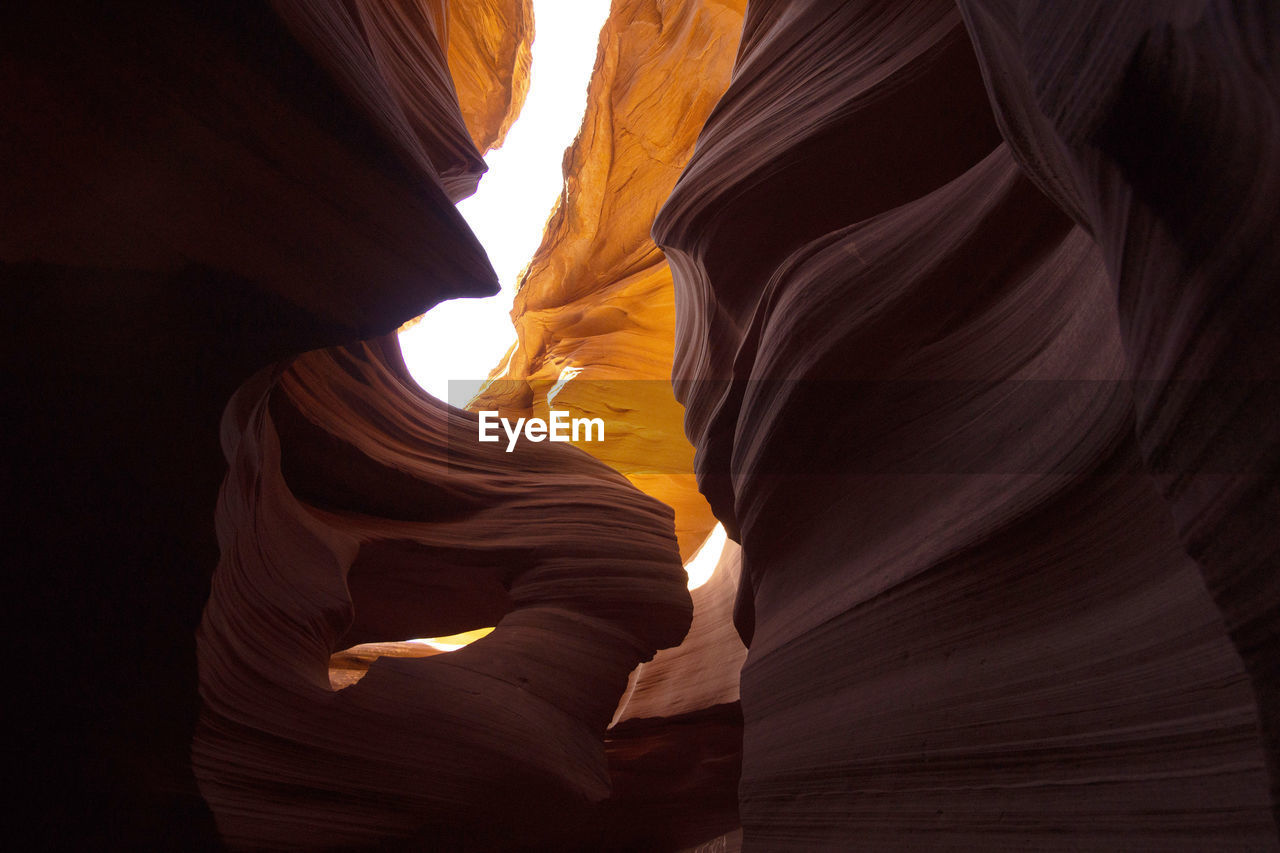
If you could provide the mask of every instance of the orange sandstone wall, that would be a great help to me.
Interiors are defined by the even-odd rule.
[[[565,189],[547,224],[542,243],[522,278],[512,311],[519,341],[492,377],[495,381],[472,402],[471,409],[497,409],[512,417],[546,413],[550,391],[555,408],[606,420],[606,442],[578,445],[622,473],[644,492],[674,507],[681,553],[687,560],[715,523],[691,476],[694,451],[682,433],[683,411],[669,390],[675,319],[671,274],[649,234],[653,219],[694,149],[697,132],[728,83],[745,3],[617,0],[603,29],[583,126],[564,159]]]
[[[509,129],[519,115],[528,91],[534,23],[531,0],[453,0],[448,6],[447,61],[464,120],[476,149],[484,152],[501,146]]]

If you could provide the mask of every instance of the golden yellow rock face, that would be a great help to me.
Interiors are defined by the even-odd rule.
[[[534,35],[532,0],[450,0],[448,7],[447,60],[465,122],[477,150],[484,152],[501,146],[509,129],[521,111],[529,86],[531,62],[531,45]]]
[[[693,450],[683,433],[683,413],[670,388],[675,319],[672,279],[664,258],[649,236],[652,222],[691,155],[700,127],[728,84],[746,2],[616,0],[602,32],[582,128],[564,159],[565,188],[546,226],[541,245],[521,279],[512,314],[519,340],[470,407],[501,411],[505,417],[546,416],[549,393],[557,410],[568,410],[573,417],[602,417],[606,424],[605,441],[577,445],[625,475],[639,489],[673,507],[682,557],[689,558],[716,523],[692,476]]]

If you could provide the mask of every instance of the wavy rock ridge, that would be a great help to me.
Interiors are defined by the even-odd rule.
[[[10,485],[23,499],[11,553],[23,570],[16,580],[27,607],[17,651],[54,677],[24,694],[26,727],[13,761],[27,770],[29,805],[17,832],[22,849],[220,849],[218,832],[192,775],[190,748],[197,707],[194,635],[219,555],[212,515],[226,467],[219,450],[218,417],[239,386],[271,364],[286,365],[296,354],[390,332],[441,299],[496,291],[493,271],[452,202],[475,185],[483,165],[457,103],[441,46],[442,6],[352,5],[339,9],[232,1],[218,4],[150,4],[107,10],[82,4],[22,3],[7,11],[3,36],[4,159],[9,166],[0,250],[7,290],[15,300],[6,363],[13,365],[15,425]],[[492,136],[509,118],[476,107],[476,136]],[[240,623],[239,643],[270,639],[271,624]],[[285,548],[257,517],[265,553]],[[512,74],[475,59],[481,79]],[[515,20],[525,6],[513,2],[502,20]]]
[[[1274,519],[1280,516],[1280,312],[1273,287],[1280,270],[1280,213],[1271,201],[1280,190],[1280,64],[1277,60],[1280,13],[1268,3],[1205,3],[1187,9],[1087,7],[1070,14],[1044,3],[969,2],[960,2],[1002,127],[1025,171],[1097,239],[1111,275],[1130,375],[1135,381],[1136,433],[1148,468],[1155,474],[1188,552],[1195,558],[1252,680],[1270,762],[1273,809],[1280,815],[1280,542]],[[1094,52],[1068,46],[1103,23],[1108,33],[1107,49]]]
[[[0,223],[0,263],[9,297],[10,582],[19,596],[14,691],[15,849],[748,849],[1275,850],[1280,738],[1277,335],[1278,17],[1266,3],[1058,4],[1028,0],[788,2],[617,2],[604,33],[585,127],[566,161],[566,191],[515,307],[520,343],[483,399],[509,412],[630,410],[596,460],[572,448],[528,444],[512,455],[475,443],[475,417],[417,394],[387,334],[444,298],[495,292],[494,273],[453,203],[472,190],[526,91],[532,22],[528,0],[224,2],[128,5],[18,2],[0,29],[0,155],[8,167]],[[680,566],[712,526],[711,508],[733,537],[709,583],[688,593]],[[444,656],[393,642],[487,625],[494,633]]]
[[[780,3],[752,0],[732,81],[653,230],[675,273],[678,320],[675,377],[703,491],[744,550],[736,622],[750,648],[741,683],[744,736],[741,812],[747,849],[1205,849],[1275,849],[1262,731],[1272,732],[1273,657],[1262,659],[1275,625],[1270,581],[1256,574],[1273,534],[1259,527],[1217,554],[1244,558],[1233,574],[1214,566],[1213,536],[1272,506],[1275,415],[1261,406],[1272,386],[1256,382],[1221,409],[1168,383],[1175,378],[1275,380],[1275,335],[1250,335],[1255,323],[1234,309],[1262,310],[1260,280],[1226,276],[1228,258],[1249,258],[1252,273],[1271,268],[1256,240],[1275,223],[1244,186],[1223,243],[1195,263],[1156,221],[1196,204],[1196,193],[1142,203],[1137,177],[1096,145],[1118,121],[1131,151],[1162,146],[1160,132],[1191,134],[1178,150],[1197,152],[1191,181],[1256,174],[1267,187],[1276,165],[1251,141],[1224,163],[1205,160],[1207,145],[1252,103],[1251,129],[1273,142],[1274,99],[1222,45],[1262,46],[1218,6],[1169,23],[1100,4],[1067,13],[1038,4],[951,3]],[[1172,478],[1153,450],[1153,428],[1176,450],[1188,440],[1202,455],[1177,457]],[[1211,448],[1183,417],[1195,413],[1226,430],[1227,445]],[[1221,103],[1220,119],[1191,123],[1187,109]],[[1196,270],[1197,289],[1168,293],[1179,273]],[[1241,474],[1198,481],[1196,470]],[[1236,582],[1260,597],[1233,596]]]
[[[688,628],[690,605],[670,526],[670,511],[588,456],[551,445],[528,445],[512,455],[475,440],[475,418],[416,392],[392,340],[310,355],[297,360],[277,382],[267,375],[245,385],[229,407],[222,434],[232,470],[218,508],[222,554],[198,640],[203,709],[192,752],[196,773],[224,840],[234,848],[306,849],[365,846],[388,838],[418,836],[432,847],[503,847],[517,840],[539,846],[569,837],[611,790],[602,736],[630,671],[657,648],[678,643]],[[449,633],[494,622],[492,634],[454,653],[425,658],[380,657],[357,683],[336,692],[329,687],[329,655],[353,643]]]

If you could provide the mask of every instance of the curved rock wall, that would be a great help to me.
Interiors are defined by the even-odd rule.
[[[475,148],[482,153],[501,146],[511,126],[519,115],[529,88],[534,21],[531,0],[448,0],[447,63],[463,116]]]
[[[664,849],[1276,849],[1277,660],[1276,257],[1277,17],[1266,3],[1041,3],[1030,0],[751,2],[618,1],[604,33],[583,131],[566,157],[566,190],[516,300],[519,343],[480,402],[521,416],[556,406],[610,417],[615,437],[593,453],[529,444],[511,456],[474,443],[475,418],[418,395],[385,334],[442,299],[495,292],[494,273],[452,203],[472,189],[523,100],[532,27],[528,0],[316,3],[231,1],[128,5],[18,2],[0,29],[1,156],[7,166],[0,243],[8,306],[10,581],[21,605],[13,650],[35,682],[15,688],[20,849],[404,846],[425,848]],[[708,504],[737,541],[690,603],[679,567],[714,524]],[[491,624],[494,633],[447,656],[387,642]]]
[[[681,430],[681,411],[669,392],[674,305],[670,274],[649,233],[653,218],[692,152],[698,129],[728,82],[744,4],[740,2],[689,3],[683,0],[625,0],[615,3],[602,30],[582,128],[564,159],[565,186],[538,249],[522,277],[512,311],[519,341],[469,408],[499,410],[510,417],[545,415],[549,392],[557,409],[606,420],[606,441],[579,446],[626,475],[638,488],[674,507],[682,555],[691,556],[715,523],[691,476],[693,452]]]
[[[191,773],[190,743],[198,707],[194,637],[219,552],[212,519],[225,466],[217,426],[228,400],[255,372],[302,352],[387,333],[444,298],[493,293],[497,282],[482,250],[453,206],[453,197],[474,184],[483,165],[471,142],[433,35],[417,29],[430,6],[348,6],[365,24],[340,16],[309,35],[289,4],[278,6],[287,24],[260,1],[101,5],[24,1],[6,9],[0,77],[4,122],[0,150],[7,167],[0,221],[0,260],[10,305],[5,358],[12,387],[8,486],[19,496],[10,553],[19,601],[16,654],[41,663],[18,708],[25,722],[13,761],[28,780],[16,842],[22,849],[219,849],[216,830]]]
[[[222,555],[198,639],[202,712],[192,752],[197,776],[224,840],[235,849],[361,848],[390,838],[418,836],[433,849],[504,849],[516,843],[547,849],[581,831],[579,826],[611,791],[602,736],[631,670],[657,648],[678,643],[689,626],[690,604],[671,529],[671,512],[583,453],[552,445],[525,444],[514,453],[476,441],[476,418],[417,391],[391,339],[303,356],[277,381],[265,373],[241,389],[228,408],[222,437],[232,471],[223,489],[217,518]],[[379,657],[358,682],[334,692],[328,674],[331,653],[354,643],[444,634],[497,622],[493,633],[452,654],[421,658]]]
[[[1273,804],[1280,808],[1280,533],[1280,345],[1280,308],[1274,285],[1280,274],[1280,111],[1280,12],[1269,3],[1135,4],[1121,8],[1099,3],[1068,11],[1053,4],[963,0],[960,4],[978,52],[997,117],[1025,171],[1098,240],[1108,266],[1135,395],[1137,434],[1144,458],[1169,503],[1187,551],[1195,557],[1254,683],[1270,757]],[[1103,29],[1106,43],[1085,48],[1087,35]]]
[[[782,3],[752,0],[733,79],[653,230],[675,272],[678,322],[674,373],[703,491],[743,548],[736,621],[750,649],[740,685],[745,731],[740,811],[746,849],[1275,849],[1256,693],[1139,446],[1149,408],[1131,382],[1133,332],[1117,305],[1108,254],[1033,184],[1000,137],[962,17],[948,2]],[[1045,85],[1089,103],[1052,51],[1044,52]],[[1018,51],[1002,40],[1005,63]]]
[[[732,611],[741,572],[741,550],[731,541],[726,543],[713,574],[707,582],[691,591],[694,611],[693,621],[682,643],[678,647],[660,651],[651,662],[640,665],[632,675],[631,682],[614,715],[614,724],[631,719],[651,719],[690,713],[715,706],[735,703],[739,700],[738,673],[747,652],[733,628]]]
[[[602,31],[582,128],[564,159],[565,186],[536,253],[522,277],[512,312],[519,341],[469,408],[501,410],[507,417],[544,416],[550,407],[604,420],[606,440],[578,446],[625,475],[636,487],[672,507],[682,555],[688,562],[716,523],[692,476],[693,451],[681,428],[682,411],[670,392],[675,306],[670,272],[649,233],[653,217],[692,153],[697,131],[728,82],[745,3],[624,0],[615,3]],[[731,543],[710,582],[693,591],[694,622],[686,641],[635,670],[606,740],[613,793],[581,836],[586,849],[680,849],[736,830],[742,730],[736,678],[745,652],[730,619],[737,574],[736,546]]]
[[[619,845],[623,839],[635,849],[678,850],[739,830],[738,785],[741,772],[742,718],[738,687],[739,673],[747,651],[733,628],[732,610],[740,573],[740,549],[729,541],[719,556],[715,571],[705,583],[691,590],[693,617],[688,633],[678,646],[657,652],[653,660],[637,666],[616,712],[606,740],[614,792],[597,819],[602,827],[595,849]]]

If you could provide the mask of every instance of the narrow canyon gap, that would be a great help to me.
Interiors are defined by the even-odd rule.
[[[11,305],[7,349],[11,581],[17,600],[15,769],[23,784],[14,849],[696,850],[1275,850],[1280,733],[1280,459],[1277,219],[1280,173],[1280,20],[1272,3],[942,0],[615,0],[602,33],[581,132],[564,156],[564,192],[514,296],[515,346],[468,409],[544,418],[550,406],[606,421],[603,443],[480,444],[476,414],[423,396],[401,361],[394,330],[442,300],[497,291],[487,253],[456,211],[521,109],[536,29],[528,0],[229,0],[217,3],[18,3],[0,27],[5,177],[0,256]],[[708,582],[689,591],[684,569],[719,523],[727,536]],[[493,625],[494,632],[449,654],[393,643]]]

